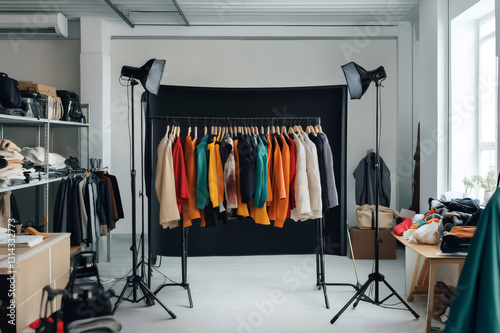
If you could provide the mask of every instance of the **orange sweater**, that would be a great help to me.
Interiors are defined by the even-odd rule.
[[[272,178],[273,196],[273,200],[270,205],[268,213],[270,219],[275,221],[275,226],[281,226],[284,224],[278,220],[282,220],[279,213],[279,209],[281,206],[280,201],[286,201],[286,192],[285,188],[283,167],[282,156],[278,142],[276,138],[273,138],[273,155]],[[286,217],[286,208],[284,213]]]
[[[281,150],[282,157],[282,161],[283,179],[285,195],[285,200],[279,200],[277,206],[276,218],[274,225],[276,227],[283,227],[287,215],[289,202],[288,197],[289,197],[290,181],[290,154],[289,147],[286,140],[283,135],[279,135],[279,139],[281,140],[282,144],[282,152]]]
[[[184,155],[186,171],[188,186],[189,194],[189,198],[183,202],[182,212],[183,226],[188,227],[192,225],[192,220],[195,219],[200,218],[200,211],[196,207],[196,166],[194,153],[197,137],[192,140],[191,136],[187,136],[185,144],[185,155]]]
[[[215,143],[214,145],[215,137],[213,141],[207,144],[207,148],[209,152],[208,176],[208,186],[209,190],[210,200],[214,208],[219,206],[219,200],[217,178],[217,167],[216,160]]]

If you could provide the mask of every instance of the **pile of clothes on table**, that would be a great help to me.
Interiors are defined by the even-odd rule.
[[[53,178],[67,176],[70,170],[79,168],[79,162],[74,156],[67,159],[59,154],[55,153],[48,153],[48,171],[45,167],[45,147],[27,147],[19,148],[13,141],[6,139],[0,139],[0,187],[4,187],[24,184],[46,179],[48,174],[49,178]]]
[[[430,198],[429,201],[429,210],[424,214],[416,214],[412,218],[406,217],[399,224],[394,227],[393,231],[411,243],[436,244],[442,243],[440,246],[443,253],[466,253],[475,231],[477,223],[483,209],[479,207],[479,201],[469,198],[453,199],[449,201],[438,200]]]

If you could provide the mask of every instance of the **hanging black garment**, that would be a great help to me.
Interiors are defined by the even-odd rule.
[[[255,159],[256,153],[251,142],[252,138],[248,135],[244,135],[238,134],[239,141],[238,146],[240,171],[240,186],[241,202],[250,205],[250,201],[254,194],[256,178],[256,168]]]
[[[61,180],[56,196],[54,210],[54,221],[53,228],[54,232],[62,232],[66,231],[67,215],[63,215],[65,210],[67,213],[68,193],[67,191],[69,186],[70,179],[64,179],[66,180]]]
[[[367,204],[371,205],[375,204],[375,153],[372,152],[360,161],[353,174],[356,180],[355,192],[356,202],[357,205],[362,205]],[[379,198],[379,204],[386,207],[390,207],[391,193],[390,171],[381,156],[380,158],[380,175]]]
[[[420,122],[418,125],[416,150],[414,156],[415,163],[413,181],[413,191],[412,204],[411,208],[413,211],[420,212]]]
[[[124,214],[122,202],[119,188],[117,179],[115,176],[108,173],[106,176],[111,180],[112,188],[114,196],[117,211],[118,215],[118,218],[124,218]]]
[[[71,233],[71,245],[76,246],[80,245],[83,241],[82,224],[80,212],[80,207],[79,192],[78,183],[82,180],[79,178],[75,178],[70,180],[69,184],[68,195],[68,218],[67,231]]]
[[[317,136],[312,133],[309,133],[309,138],[315,145],[317,149],[317,153],[319,165],[320,177],[322,189],[321,193],[322,199],[322,209],[324,213],[328,212],[329,208],[329,204],[327,194],[328,184],[326,176],[327,172],[326,171],[326,167],[324,158],[323,147],[323,142],[320,137]]]

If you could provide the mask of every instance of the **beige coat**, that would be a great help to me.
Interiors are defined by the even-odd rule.
[[[296,207],[291,210],[290,218],[296,221],[307,219],[312,215],[310,200],[307,170],[306,154],[305,147],[297,135],[295,135],[294,139],[296,154],[296,170],[294,182],[294,191]]]
[[[169,228],[174,228],[179,225],[180,215],[178,209],[176,197],[174,172],[173,167],[172,148],[175,137],[171,133],[169,136],[165,135],[158,146],[157,153],[158,158],[156,171],[155,186],[156,192],[160,205],[160,216],[159,223],[164,229]]]
[[[309,189],[309,193],[312,214],[306,219],[313,219],[322,218],[322,194],[320,174],[319,167],[319,162],[318,158],[316,145],[312,142],[306,134],[304,135],[300,135],[300,139],[304,146],[306,153],[306,165]]]

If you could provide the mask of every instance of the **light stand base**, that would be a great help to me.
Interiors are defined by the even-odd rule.
[[[327,309],[330,309],[329,298],[328,300],[327,290],[327,286],[340,287],[344,286],[348,286],[353,288],[357,291],[359,290],[360,286],[359,284],[357,285],[352,284],[348,283],[330,283],[322,282],[318,280],[317,285],[318,290],[323,289],[324,297],[325,301],[325,305]]]
[[[356,301],[353,306],[354,309],[358,305],[361,300],[363,300],[378,306],[382,305],[388,299],[393,296],[396,296],[400,301],[413,315],[417,319],[420,317],[401,297],[395,290],[385,279],[384,275],[377,273],[373,273],[369,275],[368,280],[361,287],[357,292],[344,306],[331,320],[330,323],[333,324],[342,314],[349,306],[352,302]],[[378,300],[378,294],[374,301],[365,294],[369,286],[373,283],[377,284],[376,287],[378,291],[378,283],[383,282],[386,286],[392,293],[381,301]]]
[[[165,305],[159,299],[147,286],[144,282],[141,276],[137,275],[132,275],[127,277],[127,281],[121,292],[119,297],[114,306],[112,313],[114,315],[118,307],[123,300],[128,301],[132,303],[138,303],[144,299],[147,305],[154,305],[154,300],[160,304],[174,320],[177,316]],[[141,290],[144,297],[138,299],[135,297],[131,299],[123,297],[129,288],[132,288],[133,291]]]
[[[183,282],[181,283],[165,283],[160,286],[154,291],[154,295],[157,295],[163,288],[173,286],[178,286],[183,288],[187,291],[189,303],[189,307],[192,308],[193,308],[193,303],[190,288],[189,283]]]

